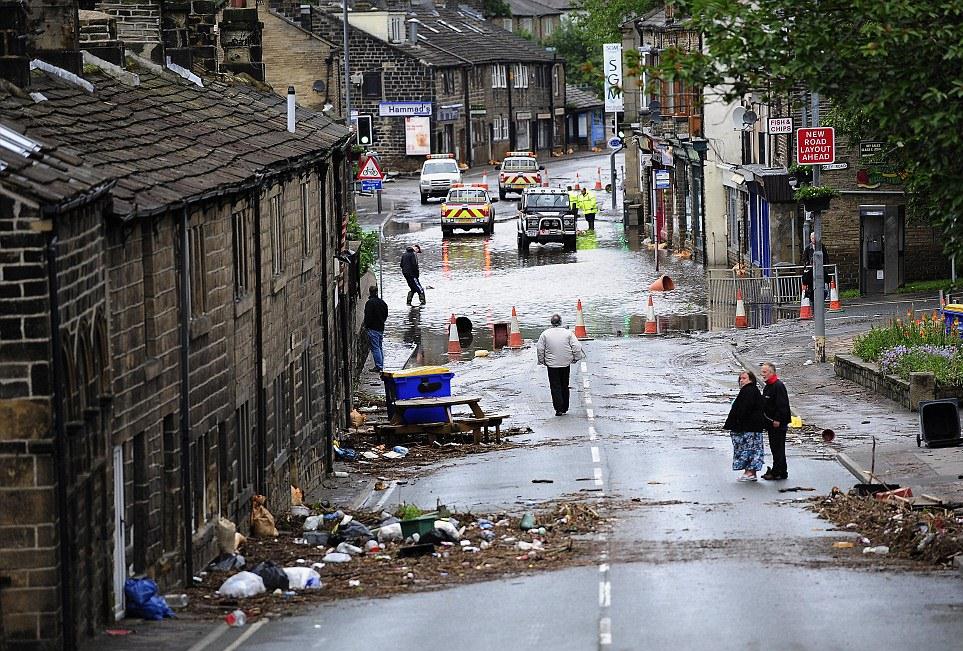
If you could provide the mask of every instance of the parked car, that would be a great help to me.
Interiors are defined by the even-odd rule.
[[[561,243],[567,251],[576,251],[576,215],[570,206],[569,196],[566,190],[561,188],[539,188],[527,188],[522,194],[517,211],[517,241],[519,253],[528,254],[531,242],[540,244]]]
[[[534,152],[509,151],[500,165],[496,168],[499,172],[499,198],[504,200],[508,192],[515,192],[520,194],[526,189],[532,187],[538,187],[542,185],[544,166],[539,166]]]
[[[442,232],[444,236],[451,235],[455,229],[468,230],[480,227],[485,235],[490,235],[494,232],[495,216],[492,204],[494,200],[489,193],[486,186],[469,184],[461,184],[455,183],[441,206],[440,215]]]

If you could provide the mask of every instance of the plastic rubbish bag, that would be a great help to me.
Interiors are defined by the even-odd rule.
[[[351,426],[357,429],[363,426],[367,419],[367,417],[356,409],[352,409],[350,413],[349,418]]]
[[[320,587],[320,575],[313,569],[306,567],[286,567],[282,569],[288,578],[289,588],[293,590],[315,589]]]
[[[265,505],[266,497],[262,495],[255,495],[252,499],[252,534],[256,537],[278,537],[278,532],[275,525],[275,519]]]
[[[352,559],[351,555],[346,553],[336,552],[326,554],[322,559],[322,562],[327,563],[341,563],[350,562]]]
[[[246,563],[245,558],[239,554],[223,554],[208,565],[208,570],[213,571],[220,571],[225,572],[237,569],[243,569]]]
[[[222,583],[218,591],[221,596],[228,597],[240,598],[253,596],[264,593],[266,590],[263,579],[259,575],[246,571],[242,571],[230,577]]]
[[[292,505],[290,512],[291,516],[296,517],[303,517],[308,518],[311,514],[311,510],[307,507],[303,505]]]
[[[291,506],[298,506],[303,505],[304,491],[300,488],[293,485],[291,487]]]
[[[330,537],[327,532],[312,531],[304,532],[304,541],[309,545],[320,546],[329,544]]]
[[[382,525],[378,532],[378,540],[383,543],[399,541],[403,540],[402,528],[400,522]]]
[[[356,540],[360,538],[371,538],[372,534],[369,528],[362,523],[356,520],[352,520],[346,524],[337,528],[337,533],[347,540]]]
[[[150,579],[144,578],[138,579],[130,578],[126,580],[124,588],[126,600],[126,610],[128,616],[141,618],[145,620],[161,620],[167,617],[174,617],[174,613],[162,596],[159,595],[156,583]]]
[[[447,520],[436,520],[434,523],[434,528],[443,530],[450,534],[454,541],[458,541],[460,537],[458,529],[455,524]]]
[[[305,519],[303,526],[303,531],[316,531],[321,524],[323,520],[323,516],[315,515],[316,516],[311,516]]]
[[[358,555],[362,553],[363,549],[346,542],[343,542],[337,546],[336,551],[339,553],[344,553],[352,555]]]
[[[261,577],[263,580],[266,590],[271,591],[278,589],[285,590],[289,590],[288,580],[287,576],[282,567],[276,564],[272,561],[264,561],[252,568],[251,572]]]

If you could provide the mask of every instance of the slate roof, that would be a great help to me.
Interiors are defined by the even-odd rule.
[[[480,18],[478,14],[464,8],[457,10],[419,6],[413,6],[409,16],[418,19],[421,23],[418,28],[419,45],[415,46],[407,42],[395,46],[432,65],[445,66],[485,63],[523,63],[540,62],[549,63],[553,61],[552,53],[535,43]]]
[[[541,4],[543,4],[557,10],[562,13],[570,11],[574,9],[572,0],[540,0]]]
[[[33,71],[31,90],[48,98],[41,103],[0,92],[0,119],[29,136],[75,149],[87,167],[103,177],[116,180],[113,195],[114,213],[123,218],[163,212],[177,206],[250,187],[256,174],[302,165],[322,157],[348,138],[347,130],[321,114],[298,108],[296,134],[286,131],[286,100],[272,93],[261,92],[250,87],[205,80],[203,88],[172,73],[135,66],[130,69],[141,77],[139,86],[126,85],[98,70],[84,76],[94,87],[94,93],[44,72]]]
[[[604,107],[604,101],[591,92],[566,83],[565,107],[579,111],[585,111]]]
[[[41,140],[26,137],[19,131],[0,121],[0,189],[38,204],[48,210],[65,209],[73,205],[81,205],[98,197],[113,184],[101,174],[84,166],[83,161],[76,153]]]
[[[524,16],[540,17],[545,16],[560,15],[562,11],[544,3],[533,0],[507,0],[513,17]]]

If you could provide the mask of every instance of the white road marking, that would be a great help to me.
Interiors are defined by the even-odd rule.
[[[594,419],[594,411],[591,407],[586,410],[587,417],[590,419]]]
[[[610,582],[606,580],[607,581],[600,581],[599,586],[599,607],[606,608],[611,605],[611,586]]]
[[[270,620],[262,619],[253,624],[236,640],[230,645],[222,651],[234,651],[237,649],[261,627]]]
[[[373,511],[378,512],[383,506],[389,497],[395,489],[397,485],[397,481],[392,481],[389,486],[384,492],[380,500],[376,504]]]
[[[583,388],[588,389],[590,388],[590,382],[588,378],[584,378],[583,381]]]
[[[593,463],[599,463],[600,459],[599,448],[596,446],[591,447],[591,452]]]
[[[594,426],[589,426],[588,430],[590,439],[592,441],[596,440],[597,434],[597,432]]]
[[[609,566],[607,563],[603,563],[599,565],[599,572],[601,573],[605,573],[609,571]]]
[[[602,472],[601,468],[596,467],[594,470],[594,482],[596,486],[602,486],[603,482],[602,476]]]
[[[611,625],[611,621],[609,617],[602,617],[599,621],[599,642],[600,646],[609,646],[612,644]]]
[[[587,372],[587,363],[584,361],[582,361],[580,365],[580,368],[582,372]]]
[[[592,403],[593,405],[591,397],[588,395],[586,395],[584,400],[585,404],[591,405]]]
[[[209,633],[201,640],[192,646],[188,651],[201,651],[206,648],[216,639],[228,632],[229,628],[226,623],[221,623]]]

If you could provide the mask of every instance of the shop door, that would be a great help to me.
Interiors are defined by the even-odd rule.
[[[885,249],[884,222],[885,210],[883,206],[860,206],[861,248],[860,288],[863,295],[883,294],[885,287]]]
[[[753,265],[763,270],[764,275],[769,276],[771,272],[771,256],[768,201],[763,200],[757,193],[749,191],[749,247],[750,259]]]

